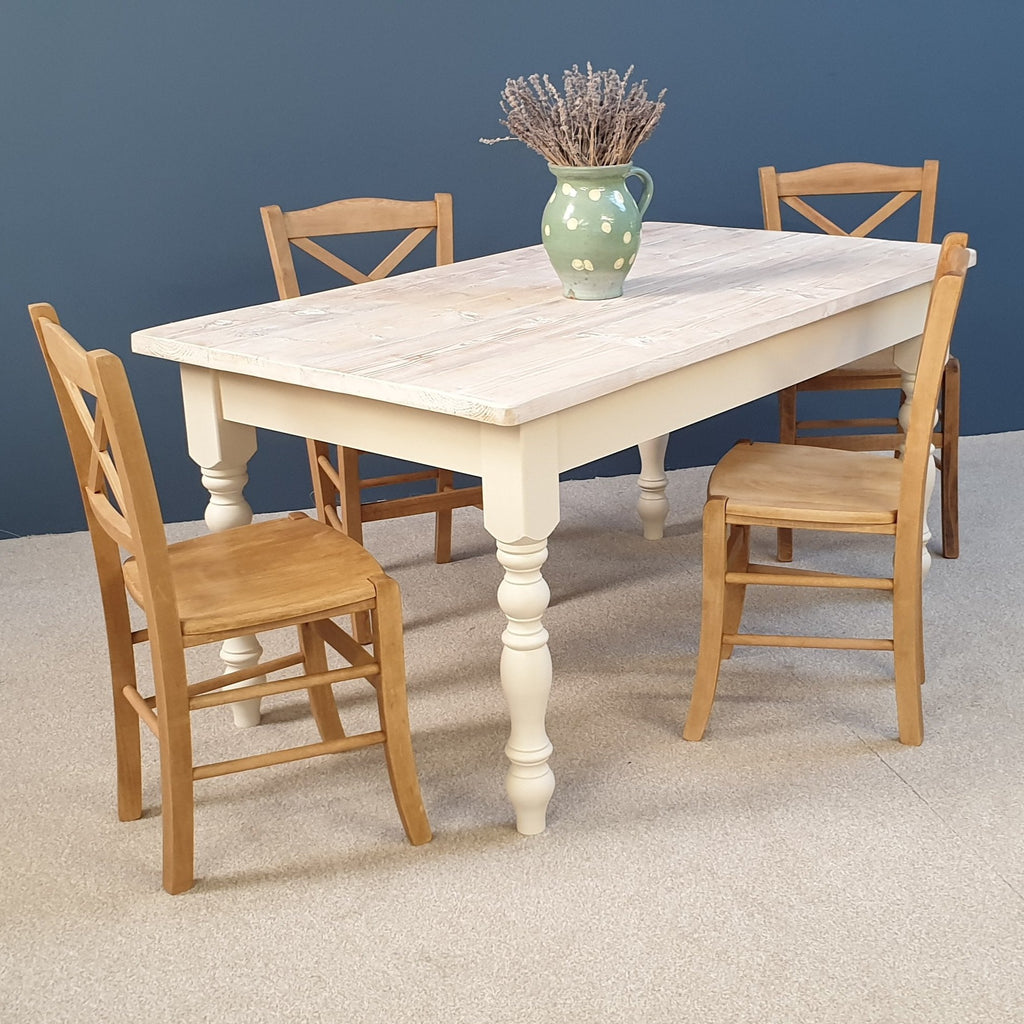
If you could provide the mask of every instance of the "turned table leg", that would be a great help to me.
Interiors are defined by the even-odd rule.
[[[200,466],[203,485],[211,496],[203,518],[212,533],[248,524],[252,519],[252,510],[244,496],[244,487],[248,481],[247,464],[256,449],[255,428],[225,421],[220,417],[220,406],[215,376],[202,368],[183,365],[180,369],[190,457]],[[224,641],[221,647],[221,658],[225,665],[224,672],[228,673],[251,667],[259,663],[264,651],[256,636],[237,637]],[[261,715],[259,698],[233,703],[232,710],[236,727],[249,727],[259,724]],[[262,677],[255,677],[238,686],[263,681]]]
[[[669,435],[663,435],[638,444],[641,461],[641,471],[638,481],[640,492],[637,511],[643,525],[643,535],[645,539],[654,540],[663,538],[669,505],[666,495],[667,479],[665,471],[665,458]]]
[[[528,422],[515,428],[486,429],[482,434],[484,506],[484,524],[496,543],[496,557],[504,573],[497,590],[497,601],[507,623],[501,635],[500,680],[509,711],[510,731],[505,751],[509,764],[506,776],[506,790],[516,816],[516,827],[522,835],[536,835],[546,828],[546,812],[556,784],[549,762],[553,748],[546,732],[545,719],[553,674],[547,631],[542,622],[551,594],[541,571],[548,554],[547,540],[559,521],[558,434],[551,419]]]
[[[500,664],[501,683],[508,705],[511,723],[510,736],[505,749],[510,765],[506,779],[506,790],[515,811],[518,831],[526,836],[544,832],[547,807],[554,790],[555,780],[548,763],[553,749],[545,730],[545,718],[552,677],[552,668],[547,631],[540,621],[549,601],[549,588],[540,570],[547,557],[547,541],[524,540],[514,543],[497,542],[497,559],[504,569],[504,577],[498,589],[498,602],[508,622],[502,636],[503,648]]]

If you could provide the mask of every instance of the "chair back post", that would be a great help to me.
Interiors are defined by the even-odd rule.
[[[175,594],[158,496],[136,409],[123,365],[116,355],[103,349],[86,352],[62,326],[51,305],[33,304],[30,313],[56,397],[71,450],[93,548],[107,623],[108,639],[129,619],[121,563],[122,549],[132,555],[137,562],[147,610],[147,627],[154,654],[158,708],[167,709],[171,703],[187,715],[187,696],[184,689],[185,669]],[[181,688],[162,678],[159,665],[180,676]],[[92,396],[96,407],[91,412],[85,396]]]
[[[778,231],[782,230],[781,219],[781,209],[778,182],[778,175],[774,166],[759,167],[760,190],[764,229]]]
[[[451,193],[436,193],[434,197],[437,213],[436,244],[436,265],[440,266],[449,265],[454,262],[454,231],[453,202]]]
[[[274,205],[261,208],[261,215],[279,296],[282,299],[298,297],[300,292],[283,212],[280,206]]]
[[[922,168],[922,180],[920,196],[918,229],[916,241],[924,243],[932,243],[934,235],[934,224],[937,196],[939,165],[938,160],[926,160]]]
[[[900,514],[897,524],[897,550],[909,544],[917,551],[920,547],[924,521],[928,466],[932,457],[932,438],[943,374],[949,354],[951,340],[969,262],[966,233],[949,233],[943,241],[928,308],[917,366],[913,399],[902,455],[903,464],[900,495]]]

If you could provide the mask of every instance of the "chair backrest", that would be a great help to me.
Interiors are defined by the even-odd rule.
[[[293,298],[301,295],[291,249],[292,244],[354,283],[362,283],[387,277],[431,232],[436,233],[436,265],[445,265],[454,262],[452,196],[447,193],[439,193],[430,201],[408,201],[374,198],[346,199],[307,209],[285,212],[277,205],[260,208],[280,299]],[[409,232],[370,273],[363,273],[316,242],[314,238],[388,231],[403,230]]]
[[[761,167],[759,173],[764,225],[768,230],[782,230],[781,204],[788,205],[827,234],[865,237],[917,196],[920,200],[916,241],[932,242],[939,163],[929,159],[920,167],[903,167],[866,163],[839,163],[790,172],[777,172],[774,167]],[[828,196],[883,195],[895,193],[890,199],[853,229],[847,232],[806,201],[806,197]]]
[[[176,604],[170,573],[165,530],[152,471],[136,409],[123,365],[119,358],[107,350],[86,351],[61,325],[51,305],[40,303],[28,307],[62,417],[77,476],[96,561],[106,616],[128,615],[121,566],[122,550],[134,556],[139,566],[141,583],[147,598],[147,620],[151,630],[173,623],[172,635],[178,634]]]
[[[929,302],[918,361],[910,415],[902,455],[903,465],[897,535],[897,549],[902,541],[916,550],[920,548],[928,467],[932,457],[932,441],[943,372],[949,355],[950,344],[970,258],[966,233],[950,233],[943,240]]]

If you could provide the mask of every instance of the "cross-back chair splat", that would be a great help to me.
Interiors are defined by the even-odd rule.
[[[846,235],[852,237],[866,237],[892,215],[917,196],[917,192],[902,192],[895,196],[873,214],[851,230],[845,231],[829,218],[799,197],[782,197],[783,202],[827,233],[834,235]]]

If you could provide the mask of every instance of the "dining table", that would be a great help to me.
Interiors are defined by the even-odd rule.
[[[484,526],[496,543],[497,600],[506,624],[494,641],[509,718],[506,789],[520,833],[544,832],[555,783],[545,719],[553,672],[544,617],[550,594],[543,573],[549,538],[559,521],[559,474],[634,446],[640,447],[637,510],[644,537],[660,539],[667,519],[665,456],[669,433],[888,347],[903,371],[905,400],[912,404],[916,361],[939,245],[684,223],[649,222],[622,297],[595,301],[567,299],[540,244],[369,282],[150,327],[132,333],[132,351],[179,364],[188,447],[210,497],[205,522],[212,531],[243,525],[253,517],[243,491],[260,427],[474,475],[482,480]],[[228,671],[257,664],[262,649],[255,637],[226,641],[221,653]],[[259,709],[241,705],[236,722],[258,721]]]

